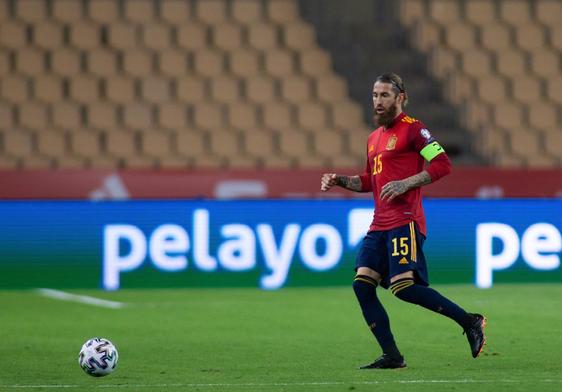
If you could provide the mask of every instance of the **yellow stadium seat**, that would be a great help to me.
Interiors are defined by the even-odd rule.
[[[245,152],[253,156],[267,159],[276,155],[277,153],[274,134],[269,132],[256,129],[247,129],[244,134],[244,148]]]
[[[16,67],[17,71],[24,75],[29,76],[33,76],[41,74],[45,71],[45,60],[44,53],[38,49],[29,46],[27,47],[21,48],[17,51],[16,58]]]
[[[48,113],[46,105],[37,102],[31,101],[21,104],[19,107],[19,123],[21,126],[29,129],[40,130],[45,127],[48,123]]]
[[[86,76],[79,76],[70,80],[69,89],[69,94],[72,99],[79,103],[86,104],[95,102],[99,100],[100,82],[96,77]]]
[[[537,156],[541,154],[541,148],[539,144],[539,138],[537,134],[532,131],[530,131],[526,128],[520,127],[514,127],[507,129],[510,138],[510,142],[511,150],[516,154],[525,157],[532,158]]]
[[[106,102],[98,102],[100,101],[88,105],[87,110],[87,115],[88,123],[87,125],[91,128],[100,130],[105,131],[113,130],[118,128],[117,115],[117,108],[114,104]]]
[[[495,105],[494,116],[494,124],[505,129],[515,128],[520,127],[523,122],[523,108],[518,104],[514,102],[505,101],[507,102],[500,102]]]
[[[25,25],[19,22],[11,20],[6,20],[8,21],[3,21],[0,25],[0,46],[5,47],[9,49],[16,49],[24,47],[27,44],[26,29]]]
[[[494,7],[495,7],[494,2],[487,0],[471,0],[465,3],[465,15],[467,20],[476,25],[482,26],[484,28],[489,25],[493,25],[497,22],[497,18]]]
[[[32,28],[33,30],[33,40],[36,45],[40,48],[47,50],[53,50],[63,46],[63,30],[61,25],[49,20],[34,23]]]
[[[193,76],[187,76],[189,77],[180,78],[177,82],[176,90],[177,98],[181,101],[187,103],[193,103],[202,101],[206,99],[208,95],[207,88],[206,84],[204,79]]]
[[[281,94],[284,99],[288,102],[298,104],[309,100],[312,96],[311,82],[308,78],[301,76],[295,74],[282,79],[281,82]]]
[[[500,6],[500,16],[502,19],[515,26],[523,24],[530,20],[530,13],[529,2],[526,0],[503,0],[499,2]]]
[[[459,66],[459,56],[456,51],[446,47],[442,46],[433,49],[429,57],[431,70],[432,70],[436,78],[443,80],[447,79],[447,78],[451,72],[456,72]]]
[[[562,90],[562,75],[558,75],[548,80],[547,86],[547,94],[550,100],[557,104],[562,105],[562,94],[560,93]]]
[[[152,50],[157,51],[161,51],[170,48],[171,44],[171,31],[168,25],[160,23],[150,22],[145,22],[142,27],[142,39],[144,46]]]
[[[518,47],[528,51],[543,48],[545,45],[545,32],[543,27],[536,23],[529,23],[522,25],[518,24],[515,30],[516,43]]]
[[[61,48],[51,53],[51,67],[52,71],[62,77],[74,77],[78,75],[81,71],[81,63],[80,56],[79,52],[66,48]]]
[[[62,79],[56,76],[48,74],[43,74],[36,77],[33,82],[33,90],[35,98],[43,102],[48,103],[57,103],[63,100],[64,92],[63,83]]]
[[[462,52],[462,68],[465,73],[473,77],[480,77],[491,74],[492,70],[492,62],[491,57],[486,51],[479,49],[473,49],[473,50]]]
[[[101,141],[100,134],[96,132],[84,129],[79,130],[69,134],[71,150],[77,155],[87,158],[92,158],[101,155]]]
[[[512,78],[518,77],[526,74],[526,62],[525,55],[518,51],[510,50],[507,50],[496,53],[496,66],[499,73],[505,76]]]
[[[259,72],[259,53],[255,51],[247,49],[241,49],[239,50],[234,50],[229,53],[229,59],[230,71],[235,75],[241,77],[251,77],[255,75]]]
[[[536,18],[543,24],[550,26],[559,26],[562,19],[562,3],[558,0],[543,0],[535,2],[536,12]]]
[[[554,104],[543,102],[545,101],[538,101],[534,103],[530,103],[528,107],[529,111],[529,122],[531,127],[545,131],[551,130],[555,131],[558,127],[558,119],[557,119],[559,110]]]
[[[348,127],[354,127],[358,125],[363,124],[363,114],[362,107],[355,102],[350,100],[345,100],[347,101],[334,102],[331,107],[331,114],[332,118],[333,126],[340,129],[345,129]]]
[[[506,50],[512,47],[511,36],[511,31],[508,26],[497,21],[497,22],[486,24],[481,27],[481,41],[484,48],[496,51],[502,50]]]
[[[188,66],[186,54],[183,51],[174,49],[167,49],[169,50],[158,51],[157,56],[158,68],[160,72],[166,76],[174,78],[181,78],[185,76],[188,70]]]
[[[188,157],[199,157],[208,154],[208,150],[206,146],[206,138],[204,133],[198,132],[194,130],[188,129],[182,129],[177,132],[174,144],[176,151],[183,156]]]
[[[304,102],[296,106],[297,110],[297,120],[302,129],[319,129],[328,127],[328,122],[326,110],[326,107],[320,103],[314,102]]]
[[[558,158],[558,164],[562,163],[561,159],[562,155],[562,133],[559,128],[553,131],[551,130],[545,133],[545,143],[546,149],[549,153]]]
[[[160,1],[156,3],[160,6],[160,16],[166,23],[174,25],[181,25],[187,23],[191,18],[190,3],[182,0],[170,0],[166,1]]]
[[[105,132],[104,134],[106,143],[105,143],[107,152],[113,156],[120,158],[125,158],[132,157],[139,153],[138,144],[137,139],[135,134],[131,132],[116,131],[114,132]]]
[[[123,121],[124,125],[130,129],[135,130],[140,130],[152,128],[154,127],[154,120],[152,111],[150,106],[145,103],[132,101],[124,105],[123,110]]]
[[[316,153],[331,158],[344,155],[345,151],[344,148],[345,138],[343,133],[339,130],[327,128],[320,129],[312,129],[312,144]]]
[[[239,80],[235,78],[224,75],[211,78],[210,82],[211,96],[214,101],[221,103],[231,103],[240,100],[241,96],[241,84]]]
[[[334,73],[334,74],[320,78],[315,80],[316,89],[316,95],[318,99],[328,103],[333,102],[339,102],[343,100],[348,100],[348,95],[347,84],[344,79],[340,76]]]
[[[287,156],[296,158],[307,155],[311,154],[312,150],[310,147],[310,138],[309,134],[301,130],[286,129],[281,131],[280,131],[278,135],[279,139],[279,146],[281,153]]]
[[[141,95],[144,100],[149,103],[159,103],[166,102],[172,99],[171,92],[171,84],[169,80],[165,78],[154,76],[150,76],[141,80]]]
[[[540,80],[534,77],[528,76],[521,76],[512,80],[512,85],[513,97],[519,102],[528,104],[536,102],[541,100],[542,94],[542,88]]]
[[[151,0],[125,0],[124,5],[124,18],[130,21],[141,24],[148,22],[154,18],[154,5],[155,3]]]
[[[82,115],[80,107],[77,103],[66,101],[62,101],[57,104],[52,106],[52,113],[51,113],[53,125],[60,128],[65,130],[74,131],[80,129],[84,125],[83,122]]]
[[[125,73],[135,77],[146,77],[152,74],[153,70],[153,64],[152,55],[147,51],[130,49],[123,52],[123,69]]]
[[[119,104],[124,104],[134,99],[135,97],[135,87],[133,79],[127,77],[119,76],[111,77],[104,80],[105,89],[105,93],[107,98],[114,103]]]
[[[11,105],[5,103],[2,105],[0,105],[0,124],[2,124],[2,129],[6,129],[7,130],[11,129],[15,127],[15,107]]]
[[[455,50],[462,51],[476,47],[476,31],[470,24],[464,23],[458,23],[449,25],[445,27],[446,31],[445,35],[446,39],[446,45]]]
[[[556,25],[558,26],[554,26],[550,27],[549,32],[550,38],[551,38],[550,42],[552,47],[553,48],[559,51],[559,52],[562,51],[562,25]]]
[[[4,130],[2,134],[3,146],[4,151],[9,154],[16,157],[22,157],[26,158],[31,156],[35,153],[34,148],[35,142],[32,134],[26,131],[19,129],[13,129],[9,130]]]
[[[225,124],[223,117],[223,110],[221,106],[211,103],[202,102],[194,104],[194,113],[193,111],[194,118],[194,122],[197,127],[202,130],[208,130],[212,131],[217,130],[222,128]]]
[[[270,78],[261,76],[261,77],[248,78],[245,83],[246,87],[246,92],[247,98],[251,101],[255,103],[265,103],[273,101],[275,98],[275,91],[274,80]]]
[[[412,26],[415,22],[424,18],[425,16],[425,8],[423,3],[417,0],[402,0],[400,3],[400,19],[404,22],[406,26]]]
[[[117,21],[107,26],[108,43],[110,47],[117,49],[122,50],[137,48],[137,38],[135,26],[125,23],[122,21]]]
[[[333,72],[331,58],[329,54],[324,50],[320,48],[310,48],[309,50],[298,52],[298,59],[300,72],[308,76],[314,76],[318,77],[328,75]]]
[[[82,2],[78,1],[58,0],[54,0],[52,3],[52,7],[51,12],[54,18],[61,22],[68,23],[75,23],[82,19],[84,15],[83,16]]]
[[[250,25],[247,32],[248,40],[249,45],[254,48],[258,50],[269,50],[278,47],[278,31],[275,25],[267,23],[262,22],[258,22]]]
[[[257,110],[256,106],[250,103],[242,102],[234,102],[228,105],[228,124],[230,127],[244,131],[255,128],[258,123],[258,119]]]
[[[187,126],[187,112],[186,105],[175,101],[161,103],[158,107],[157,115],[159,127],[165,129],[174,130],[185,129]]]
[[[197,18],[205,23],[210,24],[219,24],[225,21],[227,12],[227,5],[225,0],[205,0],[201,1],[197,1],[196,6],[196,14]]]
[[[191,50],[200,50],[206,48],[207,44],[206,39],[206,33],[207,29],[203,24],[191,22],[184,25],[179,26],[177,30],[177,40],[179,47],[184,49]]]
[[[259,0],[240,0],[231,3],[231,10],[233,19],[241,24],[250,24],[255,22],[259,20],[263,17],[262,2]]]
[[[61,156],[65,155],[67,152],[67,141],[65,133],[47,130],[42,130],[37,133],[37,143],[38,151],[46,156],[55,158]]]
[[[270,0],[267,3],[267,17],[274,22],[281,24],[291,22],[300,19],[298,6],[298,2],[295,0]]]
[[[223,73],[225,66],[225,62],[224,57],[222,53],[215,50],[209,49],[203,49],[195,52],[194,68],[196,72],[200,75],[207,77],[215,77],[220,75]]]
[[[75,23],[70,24],[70,42],[72,46],[78,49],[87,51],[96,48],[100,45],[100,32],[99,27],[95,24],[90,22],[82,21],[78,21]]]
[[[560,54],[553,50],[546,50],[542,48],[529,53],[530,57],[531,67],[534,73],[541,77],[546,78],[554,77],[560,73],[560,68],[559,64],[560,60]]]
[[[210,143],[211,151],[217,155],[226,157],[230,157],[235,156],[240,154],[242,150],[240,140],[241,139],[240,134],[238,131],[230,129],[217,129],[209,133],[209,139]]]
[[[480,78],[476,80],[477,86],[478,97],[480,100],[489,104],[493,104],[499,101],[503,101],[507,99],[508,95],[508,85],[505,79],[495,75],[492,76],[487,76]]]
[[[21,76],[13,75],[8,78],[0,79],[0,91],[2,98],[8,102],[15,103],[23,103],[29,99],[30,87],[29,79]]]
[[[212,27],[212,32],[213,42],[215,46],[222,50],[231,51],[240,48],[242,45],[242,31],[240,26],[236,24],[232,23],[223,23]]]
[[[118,71],[117,66],[117,59],[118,55],[114,51],[103,48],[97,48],[87,52],[86,57],[88,71],[94,75],[101,77],[111,77],[117,75]]]
[[[91,19],[98,23],[109,23],[114,22],[118,19],[119,15],[119,3],[113,0],[96,0],[94,1],[88,2],[88,14]]]
[[[429,3],[430,11],[430,17],[441,25],[455,24],[459,20],[460,16],[460,6],[459,2],[446,0],[434,0]]]
[[[164,157],[172,154],[172,137],[170,133],[164,132],[160,132],[153,129],[148,129],[150,130],[145,130],[139,133],[140,137],[140,143],[142,152],[149,156],[156,157]]]
[[[287,129],[293,126],[294,122],[292,110],[288,104],[285,104],[278,102],[265,103],[262,108],[262,112],[263,122],[266,127],[271,130],[280,131]]]
[[[285,46],[292,49],[305,51],[317,47],[316,40],[316,34],[313,26],[301,21],[296,21],[284,25],[282,30]]]

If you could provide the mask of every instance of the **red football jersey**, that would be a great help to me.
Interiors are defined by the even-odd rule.
[[[435,141],[423,123],[406,115],[402,112],[394,121],[391,127],[385,130],[384,127],[379,127],[369,135],[367,145],[367,160],[365,173],[360,175],[364,191],[373,191],[375,206],[374,217],[369,230],[387,230],[407,224],[412,221],[416,222],[421,233],[426,235],[426,222],[422,204],[421,187],[414,188],[390,201],[380,199],[381,188],[390,181],[401,180],[419,173],[424,169],[425,159],[420,155],[420,151],[427,145]]]

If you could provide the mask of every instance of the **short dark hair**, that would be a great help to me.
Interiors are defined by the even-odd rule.
[[[404,96],[404,100],[403,105],[405,107],[408,102],[408,95],[405,89],[404,83],[402,79],[398,74],[394,73],[385,73],[380,75],[376,78],[375,83],[379,82],[384,83],[392,84],[392,88],[397,95],[403,92]]]

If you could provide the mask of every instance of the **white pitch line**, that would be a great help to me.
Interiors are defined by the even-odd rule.
[[[562,383],[562,379],[524,380],[507,379],[493,380],[483,380],[460,379],[456,380],[400,380],[378,381],[333,381],[317,382],[255,383],[197,383],[143,384],[103,384],[95,386],[91,385],[86,386],[89,388],[172,388],[197,388],[246,387],[251,388],[274,387],[327,386],[350,385],[369,385],[392,384],[506,384],[519,383],[527,381],[535,383]],[[23,385],[0,385],[0,388],[24,389],[41,388],[79,388],[86,385],[70,384]]]
[[[105,300],[93,297],[73,294],[57,290],[45,288],[41,288],[36,290],[42,295],[47,297],[56,299],[66,301],[81,303],[90,305],[116,309],[122,308],[126,305],[120,302]]]

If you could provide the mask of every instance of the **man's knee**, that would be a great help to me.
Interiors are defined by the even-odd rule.
[[[370,276],[357,274],[359,275],[356,275],[352,285],[354,291],[359,300],[361,297],[372,295],[378,285],[378,282]]]
[[[394,281],[389,287],[393,295],[400,299],[404,301],[411,302],[415,302],[411,295],[411,291],[410,289],[415,283],[413,278],[406,277],[408,278],[404,278]]]

